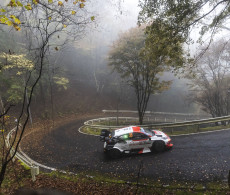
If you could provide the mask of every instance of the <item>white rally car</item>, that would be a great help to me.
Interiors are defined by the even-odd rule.
[[[112,158],[117,158],[121,156],[121,154],[128,153],[126,154],[134,153],[139,154],[151,152],[155,151],[156,152],[161,152],[167,149],[171,149],[173,145],[169,136],[161,131],[157,130],[151,130],[143,129],[142,127],[134,126],[130,126],[124,128],[118,129],[112,132],[111,132],[107,130],[103,130],[101,131],[100,140],[104,142],[104,149],[105,153],[109,155]]]

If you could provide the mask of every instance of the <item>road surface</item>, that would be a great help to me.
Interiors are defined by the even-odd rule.
[[[30,147],[23,147],[25,152],[34,160],[45,165],[74,172],[85,171],[96,171],[111,174],[116,176],[121,175],[130,178],[135,178],[139,170],[141,171],[141,176],[158,180],[165,181],[179,180],[180,181],[198,181],[202,182],[213,181],[219,181],[226,180],[230,169],[230,130],[211,133],[191,135],[175,137],[171,137],[174,145],[173,149],[162,153],[156,154],[150,153],[146,154],[126,156],[116,160],[110,160],[106,158],[103,153],[103,143],[99,141],[99,137],[81,134],[78,130],[83,124],[84,120],[76,120],[76,121],[62,126],[45,135],[36,148]],[[143,166],[140,170],[140,166],[143,162]],[[22,146],[26,146],[25,142]]]

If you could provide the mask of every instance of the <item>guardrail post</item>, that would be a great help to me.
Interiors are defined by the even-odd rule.
[[[33,166],[35,165],[31,166],[31,174],[33,183],[35,180],[36,182],[36,175],[40,174],[39,173],[39,167],[37,166]]]
[[[197,128],[197,132],[201,131],[200,130],[200,125],[198,123]]]
[[[230,189],[230,171],[229,169],[228,178],[228,185]]]

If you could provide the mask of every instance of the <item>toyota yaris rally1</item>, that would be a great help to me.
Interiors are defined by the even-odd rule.
[[[117,158],[121,156],[121,154],[130,154],[134,153],[139,154],[151,152],[163,152],[164,150],[172,148],[173,145],[169,136],[163,132],[158,130],[148,130],[141,127],[135,126],[130,126],[124,128],[118,129],[111,132],[107,130],[103,130],[101,131],[100,140],[104,142],[104,152],[109,155],[109,157],[113,158]]]

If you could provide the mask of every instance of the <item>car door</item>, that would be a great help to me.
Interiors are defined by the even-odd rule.
[[[132,149],[139,149],[144,148],[151,147],[151,140],[150,140],[148,135],[145,134],[140,132],[134,132],[132,138],[130,139],[131,141],[129,143],[129,148]]]
[[[136,133],[130,132],[132,133],[125,134],[119,137],[120,141],[119,142],[119,146],[122,150],[126,150],[127,151],[139,148],[141,146],[138,146],[139,142],[137,141],[144,138],[139,137],[141,136]]]
[[[117,147],[122,151],[126,151],[130,150],[130,145],[131,147],[133,140],[132,142],[132,137],[133,135],[129,133],[130,134],[126,134],[122,135],[118,138],[119,140],[120,141],[116,144],[116,148]]]

